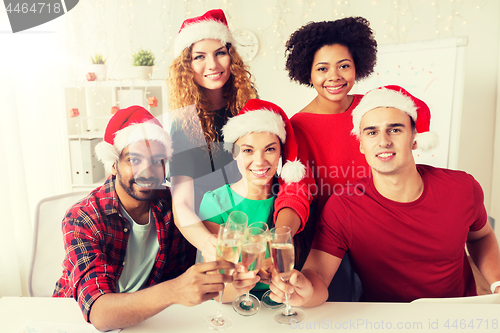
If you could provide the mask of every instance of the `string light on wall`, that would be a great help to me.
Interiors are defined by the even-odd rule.
[[[344,1],[346,0],[342,1],[337,1],[336,4],[333,9],[333,13],[336,18],[341,18],[347,16],[348,10],[349,5],[350,5],[349,1]]]
[[[286,16],[291,12],[291,8],[285,6],[287,1],[277,1],[276,5],[272,8],[268,8],[268,12],[271,14],[272,20],[270,25],[266,28],[262,29],[259,27],[258,31],[261,31],[262,49],[261,53],[262,57],[266,57],[270,54],[272,55],[281,53],[283,49],[283,45],[286,41]],[[277,69],[276,60],[280,57],[274,57],[274,64],[273,68]]]
[[[461,0],[391,0],[388,15],[388,19],[382,22],[386,29],[387,33],[384,33],[383,38],[379,38],[379,42],[406,42],[413,39],[417,39],[421,32],[415,30],[415,25],[422,29],[429,29],[428,25],[424,26],[418,26],[422,21],[419,17],[426,17],[425,22],[428,22],[430,17],[434,17],[434,23],[433,30],[429,30],[428,33],[433,33],[438,38],[457,36],[455,29],[457,25],[463,26],[467,24],[466,13],[463,9],[464,5],[471,5],[470,2],[479,2],[476,7],[476,4],[471,8],[482,9],[488,0],[471,0],[468,2]],[[371,3],[373,7],[385,5],[381,0],[374,0]]]
[[[172,33],[173,35],[171,20],[168,16],[171,11],[172,7],[172,1],[162,0],[159,21],[161,24],[163,30],[161,34],[163,38],[163,45],[161,51],[161,57],[159,61],[164,67],[167,63],[167,56],[171,54],[170,50],[172,46],[173,38]],[[158,71],[160,66],[157,66],[156,71]],[[166,1],[169,5],[167,7]]]
[[[261,10],[264,21],[249,21],[250,26],[242,26],[242,17],[248,14],[242,10],[241,3],[230,0],[196,0],[177,1],[173,0],[150,0],[146,1],[128,0],[103,1],[99,0],[86,0],[79,3],[77,10],[68,12],[68,35],[73,36],[67,40],[68,49],[78,63],[76,67],[84,67],[87,63],[90,55],[97,52],[102,53],[108,58],[108,75],[110,79],[123,78],[127,76],[125,69],[130,68],[131,54],[141,47],[152,48],[147,45],[142,45],[145,39],[143,34],[144,28],[138,26],[146,16],[150,18],[151,25],[157,24],[152,32],[156,37],[154,51],[157,57],[157,63],[154,68],[157,78],[165,78],[166,68],[172,59],[172,44],[177,34],[178,26],[183,19],[201,14],[210,8],[222,8],[225,12],[232,31],[247,29],[253,31],[259,39],[259,52],[257,57],[271,58],[275,68],[282,68],[284,45],[290,34],[299,26],[323,16],[322,11],[329,11],[328,19],[336,19],[349,16],[353,8],[359,8],[357,2],[349,0],[320,1],[316,0],[277,0],[265,2],[266,7]],[[427,29],[427,35],[434,33],[437,38],[442,37],[454,36],[457,29],[467,24],[467,14],[463,9],[464,5],[480,10],[487,4],[488,0],[469,0],[472,4],[463,0],[370,0],[363,3],[364,12],[373,6],[373,12],[383,13],[383,17],[373,22],[382,22],[383,28],[377,38],[379,43],[404,42],[418,38],[421,33],[414,28]],[[434,24],[422,26],[422,22],[429,22],[429,15]],[[74,79],[83,80],[82,76]],[[381,7],[388,9],[382,12]]]

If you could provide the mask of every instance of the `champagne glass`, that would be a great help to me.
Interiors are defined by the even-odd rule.
[[[216,260],[224,260],[235,263],[239,261],[243,231],[243,225],[232,225],[222,224],[219,228],[216,252]],[[222,316],[222,303],[224,288],[220,293],[219,298],[220,296],[217,313],[218,314],[207,317],[205,320],[206,325],[211,329],[216,330],[224,330],[232,327],[232,322],[228,317]],[[221,270],[220,274],[232,274],[232,271]]]
[[[267,290],[262,296],[261,303],[262,304],[267,308],[272,309],[277,309],[282,307],[285,305],[282,303],[278,303],[273,301],[269,296],[271,292],[271,290]],[[266,253],[266,257],[270,257],[271,245],[271,234],[268,227],[267,223],[263,222],[255,222],[250,225],[250,227],[251,227],[255,225],[261,226],[267,230],[268,238],[268,249]]]
[[[255,227],[264,230],[265,235],[267,244],[266,245],[266,252],[264,258],[269,258],[270,256],[270,246],[271,236],[269,228],[266,222],[262,222],[260,221],[258,222],[252,222],[249,226],[248,224],[248,228]]]
[[[266,252],[268,236],[267,235],[267,230],[257,227],[248,227],[245,232],[244,242],[241,249],[241,264],[245,267],[247,271],[259,271]],[[238,296],[233,300],[233,309],[241,315],[248,316],[256,314],[260,309],[260,302],[257,297],[247,292],[246,294]]]
[[[289,279],[293,270],[295,258],[294,251],[293,241],[290,228],[285,226],[284,226],[271,229],[271,254],[273,261],[273,266],[283,282],[288,282]],[[291,325],[291,319],[296,323],[304,319],[305,314],[302,310],[295,308],[291,308],[289,301],[289,295],[285,291],[285,307],[283,310],[279,310],[275,313],[274,317],[277,322],[282,324]]]
[[[230,213],[226,221],[226,226],[227,224],[230,228],[234,225],[238,225],[242,226],[244,232],[247,227],[248,223],[248,217],[244,212],[235,210]]]

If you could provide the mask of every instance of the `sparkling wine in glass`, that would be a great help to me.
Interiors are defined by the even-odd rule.
[[[289,279],[293,269],[295,259],[293,241],[290,227],[279,227],[271,229],[271,256],[273,260],[273,266],[279,275],[282,281],[287,282]],[[306,314],[301,310],[290,306],[288,293],[285,293],[285,308],[279,310],[275,313],[274,317],[277,322],[282,324],[291,325],[292,321],[295,323],[302,321]]]
[[[259,222],[254,222],[249,225],[248,227],[259,227],[265,230],[266,230],[267,236],[267,245],[266,254],[264,258],[270,258],[271,244],[271,234],[268,226],[266,222],[257,221]],[[269,296],[271,292],[270,290],[267,290],[262,296],[260,304],[265,306],[264,307],[272,309],[277,309],[282,307],[285,305],[282,303],[278,303],[273,301]],[[270,270],[268,273],[270,274]]]
[[[246,229],[245,233],[244,242],[241,249],[241,265],[243,265],[247,271],[253,271],[258,272],[263,262],[266,251],[268,236],[267,230],[257,227],[251,227],[251,226]],[[260,302],[257,297],[256,297],[248,292],[244,295],[240,295],[233,300],[233,307],[235,311],[244,316],[248,316],[256,314],[260,309]]]
[[[266,252],[263,259],[271,257],[270,256],[270,244],[271,236],[269,228],[266,222],[262,222],[258,221],[260,222],[253,222],[247,226],[249,227],[247,228],[251,228],[253,227],[262,229],[266,238]]]
[[[243,231],[243,227],[240,225],[235,225],[227,226],[227,224],[222,224],[219,228],[216,252],[216,260],[224,260],[235,263],[239,261]],[[211,329],[216,330],[224,330],[232,327],[232,322],[229,318],[222,315],[222,302],[224,290],[221,290],[219,297],[220,297],[218,307],[217,314],[207,317],[205,320],[206,325]],[[224,274],[232,274],[232,271],[220,270],[219,273]]]

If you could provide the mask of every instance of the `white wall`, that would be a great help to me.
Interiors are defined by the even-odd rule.
[[[255,78],[260,97],[274,102],[283,107],[290,116],[298,111],[315,96],[315,91],[290,82],[284,69],[284,42],[293,31],[309,21],[330,20],[346,16],[363,16],[370,21],[379,44],[425,40],[455,36],[468,36],[469,42],[466,57],[462,123],[458,168],[471,173],[483,187],[487,209],[491,211],[495,124],[499,74],[500,0],[360,0],[333,1],[283,0],[224,1],[208,0],[193,1],[163,0],[135,1],[110,0],[105,1],[83,0],[66,16],[68,36],[68,49],[73,66],[68,69],[68,78],[73,81],[81,79],[90,56],[97,52],[104,53],[108,58],[108,75],[111,79],[132,77],[131,53],[141,47],[152,49],[158,60],[153,76],[157,79],[165,79],[167,67],[171,60],[171,42],[184,18],[200,15],[209,9],[218,8],[225,9],[231,29],[249,29],[258,35],[261,44],[259,53],[249,65]],[[500,175],[496,174],[495,201],[498,206]],[[497,134],[497,170],[500,166],[499,153],[500,139]],[[500,212],[496,211],[495,215],[500,224]]]

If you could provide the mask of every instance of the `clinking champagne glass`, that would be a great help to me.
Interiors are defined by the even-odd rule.
[[[266,238],[266,252],[264,258],[269,258],[270,256],[270,246],[271,236],[269,228],[266,222],[262,222],[261,221],[257,222],[252,222],[249,226],[248,224],[248,228],[254,227],[262,229],[264,231]]]
[[[271,245],[271,234],[268,226],[266,222],[254,222],[249,225],[249,227],[259,227],[265,230],[266,230],[267,236],[267,246],[265,258],[269,258],[270,257]],[[262,304],[267,308],[273,309],[277,309],[282,307],[285,305],[282,303],[277,303],[272,300],[269,296],[271,292],[272,291],[268,290],[262,295],[261,304]]]
[[[279,275],[282,281],[287,282],[289,279],[293,270],[295,258],[293,242],[290,228],[285,226],[284,226],[271,229],[271,254],[273,261],[273,266]],[[289,294],[285,292],[285,308],[279,310],[275,313],[274,317],[277,322],[282,324],[291,325],[291,321],[297,323],[304,319],[305,314],[302,310],[295,308],[291,308],[289,301]]]
[[[247,227],[256,227],[261,229],[264,230],[266,239],[266,252],[263,259],[270,258],[270,246],[271,236],[269,228],[267,223],[266,222],[262,222],[258,221],[260,222],[253,222]]]
[[[241,251],[241,264],[245,267],[247,271],[259,271],[266,252],[268,236],[268,229],[263,229],[259,227],[254,227],[250,226],[246,229]],[[244,295],[237,296],[233,301],[233,307],[235,311],[244,316],[248,316],[256,314],[260,309],[260,302],[257,297],[256,297],[248,292]]]
[[[235,210],[230,213],[226,221],[226,226],[231,227],[234,225],[238,225],[242,226],[244,232],[247,227],[248,223],[248,217],[244,212]]]
[[[243,231],[243,225],[232,225],[222,224],[219,228],[216,252],[216,260],[225,260],[236,264],[239,261]],[[222,302],[224,290],[221,290],[219,297],[220,297],[218,307],[217,314],[214,316],[210,316],[205,319],[205,323],[210,329],[219,330],[224,330],[232,327],[232,322],[228,317],[222,316]],[[225,272],[225,270],[221,270],[220,273],[223,274],[227,273],[232,275],[232,272]]]

